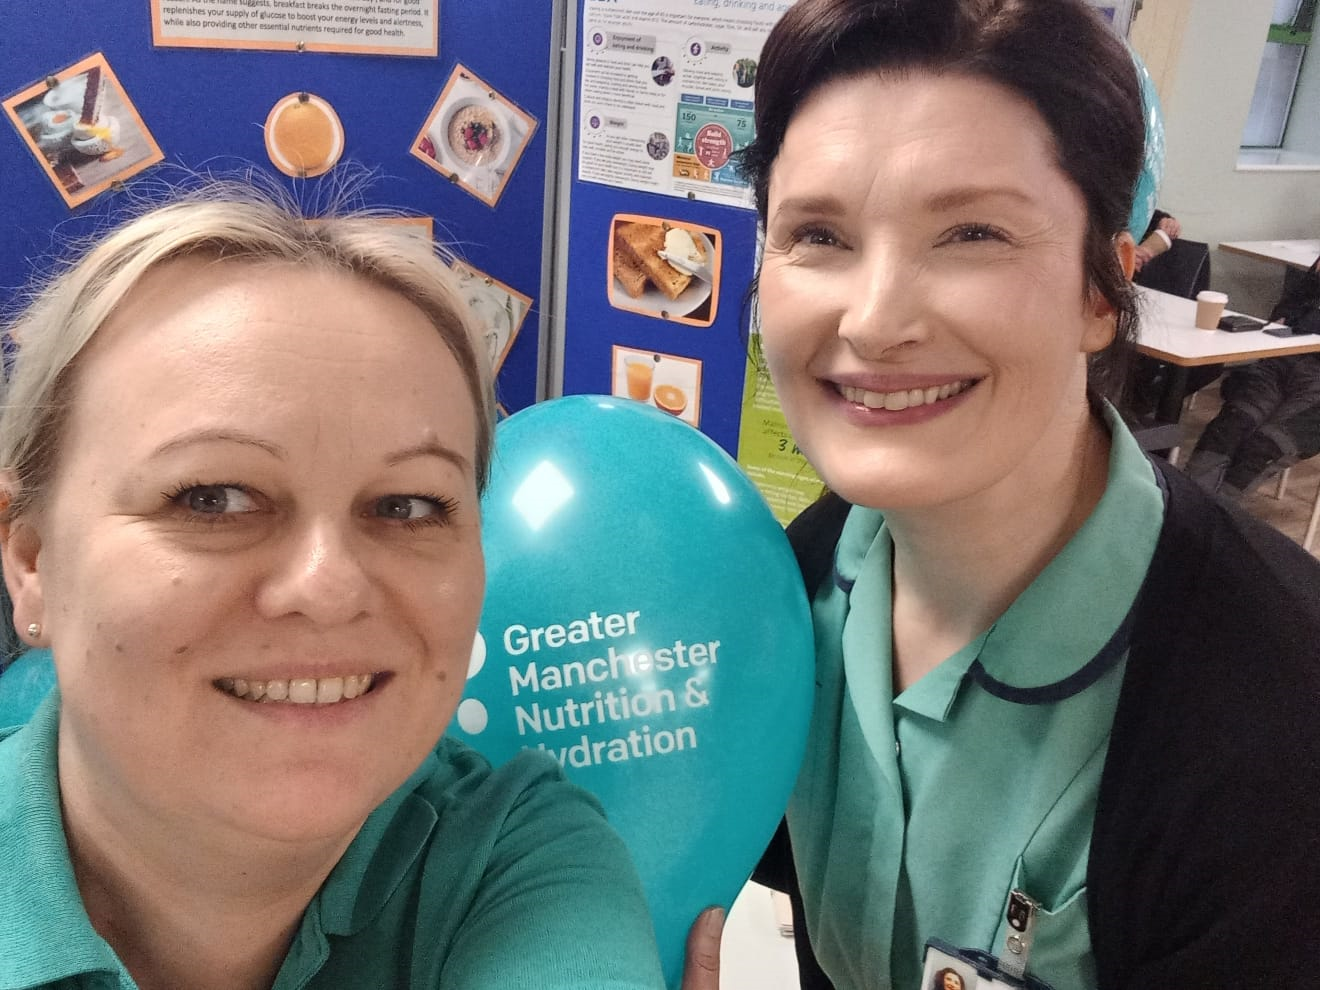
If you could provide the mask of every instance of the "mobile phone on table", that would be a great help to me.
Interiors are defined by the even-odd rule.
[[[1245,332],[1261,329],[1266,325],[1266,321],[1243,315],[1226,315],[1220,319],[1218,325],[1219,329],[1230,332]]]

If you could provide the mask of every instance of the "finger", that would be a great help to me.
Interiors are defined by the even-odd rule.
[[[701,913],[690,930],[687,940],[682,985],[682,990],[719,990],[720,944],[725,918],[725,913],[722,907],[711,907]]]

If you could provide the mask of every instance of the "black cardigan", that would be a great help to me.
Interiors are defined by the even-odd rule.
[[[1088,866],[1088,910],[1100,988],[1320,986],[1320,563],[1283,536],[1228,504],[1212,499],[1165,462],[1155,461],[1167,498],[1165,522],[1136,607],[1131,645],[1100,788]],[[795,520],[788,532],[811,595],[829,572],[849,504],[828,494]],[[787,831],[782,823],[754,878],[791,895],[802,988],[831,989],[810,950]]]

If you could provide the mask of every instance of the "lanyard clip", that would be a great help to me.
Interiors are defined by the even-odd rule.
[[[1020,890],[1015,889],[1010,892],[1007,909],[1008,933],[1005,940],[1004,951],[1000,954],[999,967],[1002,973],[1021,979],[1025,976],[1036,927],[1039,903]]]

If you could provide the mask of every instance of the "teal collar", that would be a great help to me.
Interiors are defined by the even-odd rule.
[[[326,881],[318,897],[320,917],[326,933],[341,936],[354,935],[366,928],[380,913],[426,847],[439,820],[437,809],[420,794],[421,784],[432,782],[439,771],[439,762],[433,750],[405,783],[371,814]]]
[[[1153,467],[1112,408],[1106,407],[1106,422],[1112,438],[1107,486],[1096,507],[1071,540],[990,628],[892,701],[907,710],[940,720],[946,718],[963,684],[971,680],[1002,699],[1031,704],[1057,701],[1083,690],[1126,654],[1127,619],[1142,585],[1163,523],[1164,501]],[[856,507],[848,514],[836,553],[834,581],[850,598],[845,630],[845,655],[870,657],[867,663],[848,664],[849,685],[869,697],[891,697],[892,643],[890,637],[892,543],[881,511]],[[862,650],[848,649],[850,641]]]
[[[124,971],[115,954],[94,929],[83,906],[75,880],[64,833],[59,792],[57,748],[60,697],[57,688],[43,701],[26,725],[8,731],[0,741],[0,816],[0,933],[0,990],[15,990],[59,981],[78,974],[102,971],[115,975]]]

